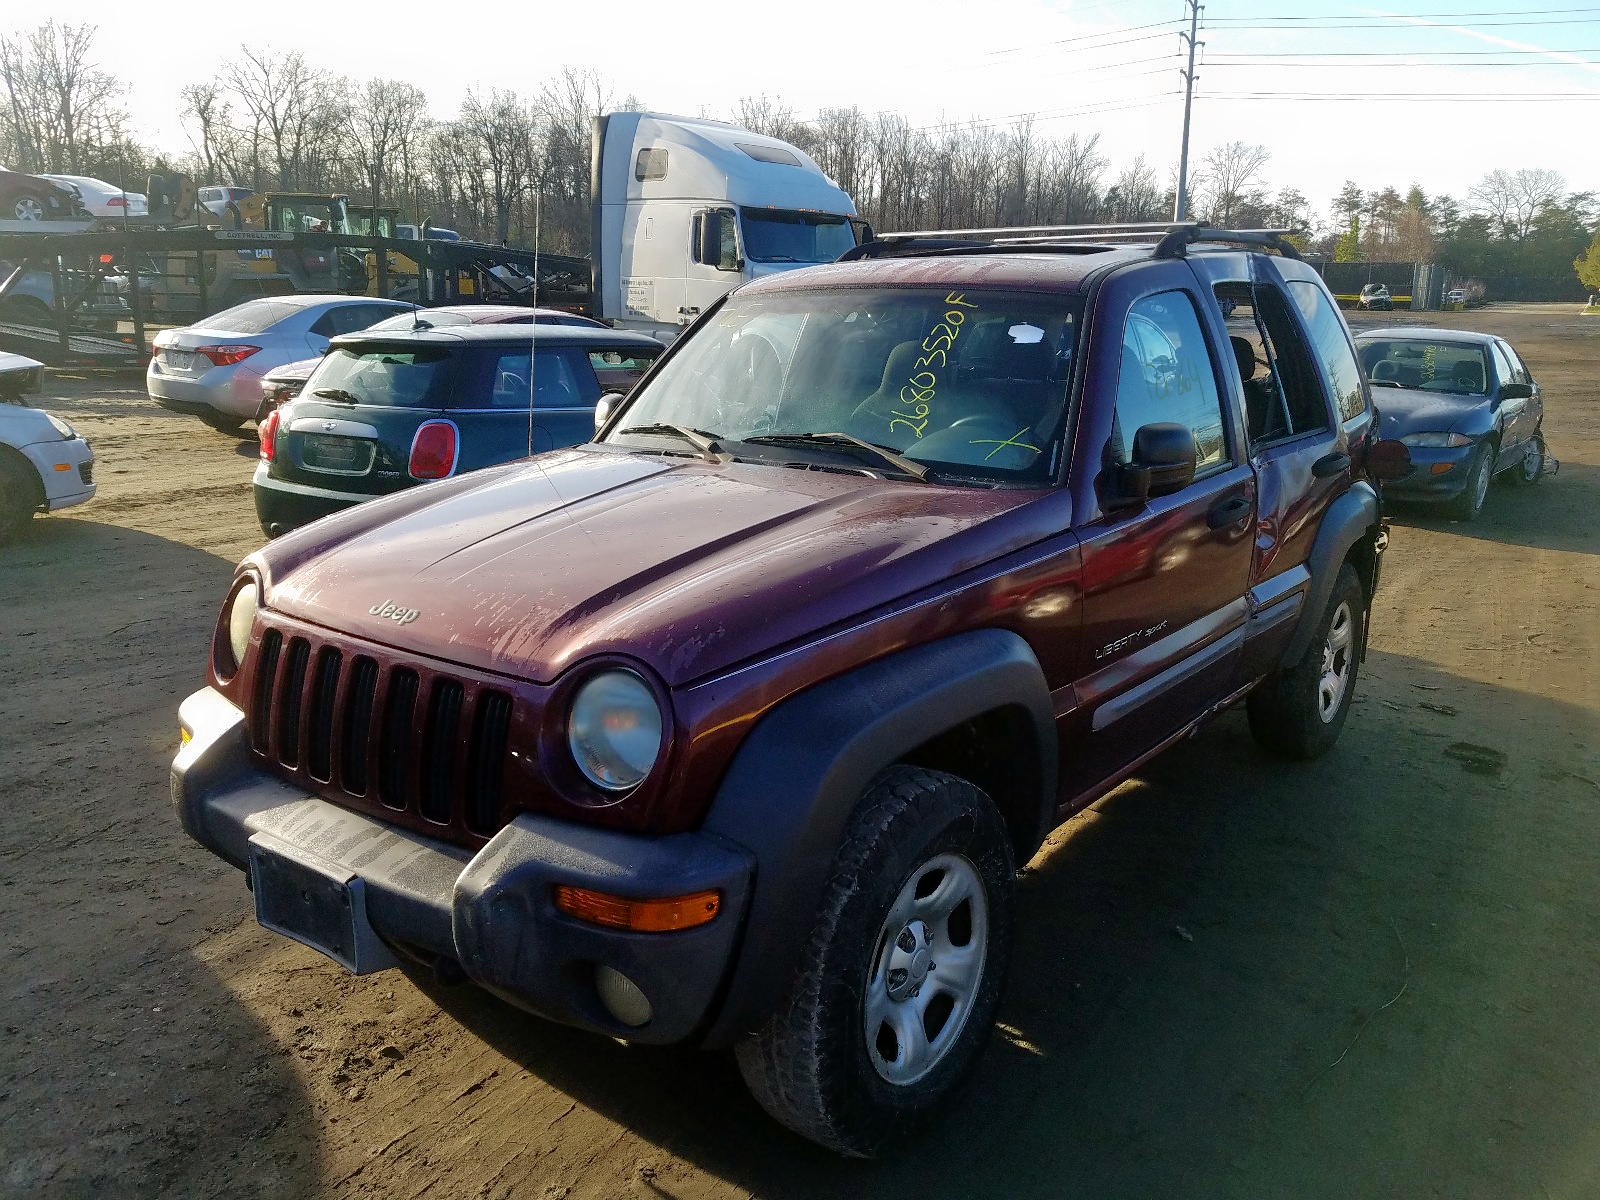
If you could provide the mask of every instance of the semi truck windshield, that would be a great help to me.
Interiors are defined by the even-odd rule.
[[[740,211],[745,255],[751,261],[761,263],[830,263],[856,244],[855,232],[846,217],[784,210],[747,208]]]

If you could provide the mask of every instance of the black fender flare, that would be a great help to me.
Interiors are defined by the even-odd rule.
[[[758,863],[744,931],[721,1008],[704,1041],[707,1046],[727,1046],[756,1029],[772,1013],[799,967],[846,823],[873,777],[917,748],[964,723],[999,710],[1020,711],[1031,750],[1017,765],[1037,808],[1036,828],[1019,840],[1031,854],[1055,822],[1057,745],[1051,696],[1039,662],[1022,636],[1007,630],[983,628],[900,651],[819,684],[780,703],[757,723],[737,752],[719,788],[702,829],[750,849]]]
[[[1381,508],[1377,493],[1368,482],[1359,480],[1330,504],[1324,515],[1306,565],[1310,573],[1308,592],[1295,632],[1282,658],[1281,665],[1287,668],[1299,663],[1307,651],[1323,612],[1327,605],[1340,569],[1353,547],[1364,538],[1373,537],[1379,523]]]

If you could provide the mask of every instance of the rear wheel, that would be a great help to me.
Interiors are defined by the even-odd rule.
[[[1476,448],[1468,462],[1467,481],[1461,493],[1450,502],[1449,511],[1456,519],[1469,522],[1477,519],[1483,511],[1494,472],[1496,449],[1492,443],[1485,441]]]
[[[12,540],[24,530],[42,501],[40,485],[26,463],[0,458],[0,546]]]
[[[795,949],[799,970],[790,992],[767,1025],[735,1050],[742,1074],[757,1099],[774,1118],[807,1138],[845,1154],[866,1157],[931,1113],[969,1073],[986,1043],[998,1004],[1010,946],[1014,866],[1007,828],[986,794],[963,779],[936,771],[897,766],[881,775],[861,801],[845,833],[809,944]]]
[[[1294,667],[1281,669],[1251,691],[1246,704],[1251,732],[1262,748],[1281,757],[1308,760],[1321,756],[1336,743],[1346,719],[1356,685],[1365,613],[1364,594],[1358,574],[1349,563],[1342,564],[1332,592],[1306,655]]]
[[[0,200],[0,219],[23,221],[43,221],[48,218],[43,203],[34,196],[23,193],[12,193]]]
[[[211,428],[221,433],[229,435],[238,435],[245,423],[243,419],[213,411],[200,414],[201,420]]]

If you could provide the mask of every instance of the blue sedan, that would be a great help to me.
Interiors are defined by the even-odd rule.
[[[335,338],[298,397],[269,412],[260,426],[260,458],[252,488],[262,531],[273,537],[326,514],[411,486],[589,440],[594,433],[596,404],[604,393],[627,392],[664,351],[662,344],[645,335],[606,328],[534,324],[462,325],[439,329],[422,326],[376,330]]]
[[[1491,480],[1498,474],[1515,483],[1532,484],[1544,473],[1546,451],[1542,429],[1543,405],[1539,385],[1514,349],[1503,339],[1487,334],[1440,328],[1400,327],[1365,331],[1355,339],[1361,364],[1374,390],[1382,438],[1399,440],[1409,447],[1414,468],[1406,478],[1387,484],[1384,491],[1395,499],[1442,502],[1457,519],[1475,520],[1484,508]]]

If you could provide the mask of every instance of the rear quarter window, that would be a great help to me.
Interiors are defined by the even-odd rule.
[[[206,328],[245,334],[262,332],[277,323],[302,311],[300,307],[272,300],[253,300],[226,310],[200,322]]]
[[[1361,372],[1346,328],[1336,309],[1321,288],[1309,281],[1295,280],[1288,283],[1287,288],[1305,324],[1313,352],[1329,385],[1341,423],[1365,412],[1365,402],[1361,386]]]

